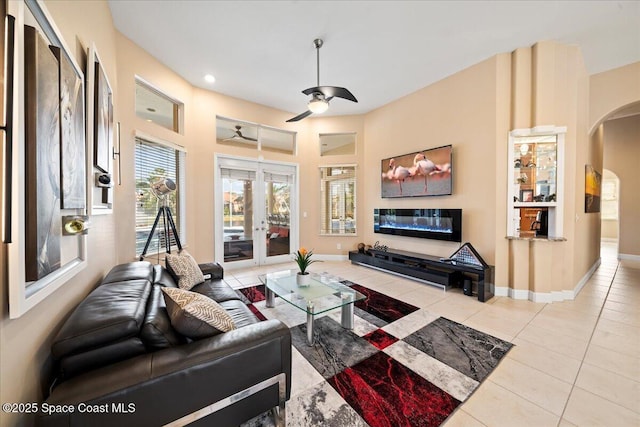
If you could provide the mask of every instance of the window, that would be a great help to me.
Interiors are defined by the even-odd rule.
[[[602,191],[601,219],[606,220],[618,220],[618,178],[606,178],[603,180]]]
[[[320,167],[321,191],[321,228],[320,233],[326,235],[356,235],[356,213],[355,209],[356,197],[356,167],[352,165],[344,166],[332,166]]]
[[[183,106],[184,104],[169,97],[142,80],[136,76],[135,107],[137,116],[149,122],[152,122],[177,133],[182,133],[181,125]]]
[[[356,133],[349,133],[319,134],[320,148],[320,156],[346,155],[353,155],[356,151]]]
[[[159,179],[166,178],[175,182],[176,190],[166,194],[166,201],[173,217],[180,240],[184,245],[185,213],[184,193],[186,188],[184,176],[185,166],[185,153],[181,148],[168,144],[148,141],[140,138],[136,138],[135,153],[136,211],[136,257],[142,253],[162,203],[160,199],[154,195],[150,188],[150,184],[155,182]],[[148,249],[148,253],[160,252],[165,246],[165,233],[162,219],[160,219]],[[171,245],[175,246],[175,238],[170,230]]]
[[[216,116],[216,143],[224,145],[230,145],[236,147],[242,147],[256,150],[288,154],[295,154],[296,133],[289,131],[252,123]]]

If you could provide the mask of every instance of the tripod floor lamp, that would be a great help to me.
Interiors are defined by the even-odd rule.
[[[149,235],[145,244],[144,249],[139,259],[142,261],[145,257],[159,221],[162,217],[166,252],[170,254],[171,241],[169,233],[171,231],[175,239],[176,244],[179,250],[183,249],[176,228],[171,211],[167,203],[167,196],[177,189],[176,185],[173,180],[166,178],[160,178],[150,185],[151,192],[161,201],[161,205],[159,209]]]

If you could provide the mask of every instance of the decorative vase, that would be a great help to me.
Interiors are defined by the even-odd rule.
[[[302,273],[298,272],[296,276],[296,282],[298,286],[309,286],[311,281],[311,275],[308,273]]]

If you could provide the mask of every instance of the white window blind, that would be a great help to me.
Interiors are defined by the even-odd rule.
[[[321,197],[321,226],[320,233],[332,235],[351,235],[356,234],[357,230],[356,223],[356,166],[333,166],[331,167],[320,167],[320,173],[321,187],[320,191]]]
[[[186,187],[184,178],[185,164],[185,152],[175,147],[136,138],[135,153],[136,211],[136,255],[139,256],[142,252],[162,203],[150,190],[150,184],[161,178],[167,178],[176,182],[177,190],[166,196],[167,205],[171,211],[181,243],[185,244],[184,234],[185,224],[185,209],[184,196]],[[165,246],[165,235],[162,217],[159,221],[147,252],[152,253],[162,251]],[[172,246],[175,246],[175,238],[170,228],[170,239]]]

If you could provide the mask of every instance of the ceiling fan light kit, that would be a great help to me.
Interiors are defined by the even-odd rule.
[[[307,104],[308,108],[312,113],[319,114],[323,113],[328,110],[329,105],[327,101],[325,99],[318,96],[314,96],[312,100]]]
[[[286,121],[289,122],[294,122],[305,118],[312,114],[318,114],[323,113],[329,109],[329,101],[335,97],[342,98],[354,102],[358,102],[354,95],[347,89],[342,87],[328,86],[320,86],[320,75],[319,54],[319,50],[323,45],[323,40],[318,38],[313,41],[317,55],[317,86],[303,90],[302,92],[306,95],[311,95],[312,99],[307,104],[308,110]]]

